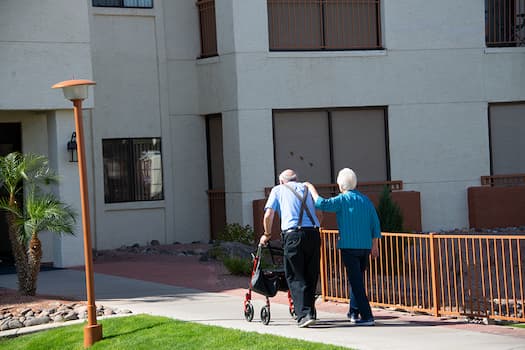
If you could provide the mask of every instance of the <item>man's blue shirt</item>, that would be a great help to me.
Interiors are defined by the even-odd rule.
[[[315,203],[316,208],[329,212],[335,212],[339,229],[339,237],[338,248],[343,249],[371,249],[372,245],[372,239],[381,237],[380,225],[376,210],[371,201],[364,195],[357,190],[353,190],[328,199],[319,197]]]
[[[270,208],[279,214],[281,221],[281,229],[282,231],[299,226],[299,216],[301,207],[301,203],[294,193],[283,185],[278,185],[273,188],[265,205],[265,210]],[[301,226],[308,227],[319,226],[319,222],[315,214],[315,208],[313,200],[309,193],[306,203],[315,222],[311,222],[305,210],[304,212]],[[300,196],[304,196],[306,186],[301,183],[291,181],[286,184],[292,187]]]

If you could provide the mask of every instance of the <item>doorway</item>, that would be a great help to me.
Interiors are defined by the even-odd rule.
[[[0,123],[0,156],[4,156],[15,151],[21,152],[21,123]],[[14,262],[11,250],[11,244],[9,238],[7,219],[5,211],[0,211],[0,265],[13,265]],[[6,193],[5,189],[0,188],[0,197],[4,197]]]

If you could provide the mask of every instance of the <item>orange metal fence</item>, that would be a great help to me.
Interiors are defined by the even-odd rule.
[[[370,266],[365,275],[367,294],[372,305],[427,313],[435,315],[465,316],[524,322],[525,291],[524,284],[525,236],[511,235],[459,235],[384,233],[380,243],[380,256],[376,259],[370,259]],[[321,258],[321,284],[323,300],[340,301],[348,301],[349,295],[346,272],[339,252],[336,248],[338,237],[338,230],[321,230],[322,243]]]

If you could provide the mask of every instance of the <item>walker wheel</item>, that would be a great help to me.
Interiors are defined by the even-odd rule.
[[[248,302],[245,306],[244,309],[244,316],[246,320],[246,321],[250,322],[253,320],[254,314],[254,309],[252,304]]]
[[[262,322],[264,325],[268,325],[270,321],[271,316],[270,315],[270,307],[267,305],[261,309],[260,315]]]

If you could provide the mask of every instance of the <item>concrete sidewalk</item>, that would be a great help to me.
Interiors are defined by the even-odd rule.
[[[143,313],[169,317],[181,320],[282,336],[332,344],[358,349],[426,349],[478,349],[525,349],[525,330],[506,327],[500,327],[496,334],[486,330],[496,326],[469,325],[459,321],[437,322],[428,322],[429,318],[424,316],[400,317],[398,313],[379,310],[376,313],[376,327],[356,327],[349,324],[344,314],[318,311],[319,322],[314,327],[299,329],[288,313],[287,305],[271,303],[271,323],[265,327],[261,322],[258,314],[265,301],[261,296],[254,295],[255,318],[251,323],[244,319],[242,307],[243,299],[222,293],[214,293],[133,279],[100,274],[95,274],[95,283],[97,304],[122,309],[130,309],[134,314]],[[65,269],[41,272],[39,276],[38,289],[41,294],[68,296],[86,300],[84,271]],[[0,275],[0,287],[16,289],[16,275]]]

